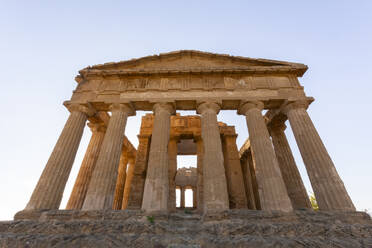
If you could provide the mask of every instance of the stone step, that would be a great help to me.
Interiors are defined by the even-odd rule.
[[[20,235],[10,234],[0,234],[0,246],[3,247],[225,247],[304,247],[372,247],[372,238],[359,239],[355,238],[347,238],[331,237],[327,238],[319,237],[291,237],[293,238],[274,236],[276,237],[269,237],[250,235],[235,237],[231,237],[227,236],[221,237],[206,235],[200,236],[196,238],[192,238],[182,235],[162,235],[138,234],[134,235],[126,234],[70,234],[44,235],[24,234]]]
[[[253,223],[243,220],[231,220],[208,222],[185,221],[176,223],[156,220],[152,223],[142,219],[138,221],[134,220],[120,221],[27,221],[16,221],[5,223],[0,223],[0,233],[9,233],[20,234],[24,233],[31,234],[43,234],[47,235],[63,233],[66,234],[76,234],[99,233],[105,234],[114,233],[123,233],[132,234],[141,233],[158,234],[162,233],[177,234],[186,234],[190,236],[197,236],[201,234],[206,234],[218,236],[228,236],[251,235],[269,236],[298,237],[314,237],[319,236],[352,238],[353,237],[372,237],[372,225],[364,224],[325,224],[305,222],[300,224],[298,223]]]
[[[231,211],[208,213],[203,215],[195,213],[154,213],[149,215],[139,211],[68,211],[55,210],[36,213],[19,213],[15,221],[0,222],[0,247],[133,247],[368,247],[372,247],[372,223],[370,218],[367,214],[358,212],[328,212],[298,211],[289,213],[260,211]]]

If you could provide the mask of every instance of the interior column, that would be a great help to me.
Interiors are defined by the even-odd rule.
[[[197,208],[197,188],[196,187],[192,187],[193,195],[193,208]]]
[[[123,197],[124,193],[124,187],[126,183],[127,175],[126,171],[127,171],[128,160],[128,156],[127,152],[122,152],[119,163],[118,174],[117,178],[116,183],[114,198],[113,205],[113,209],[118,210],[120,210],[122,206]]]
[[[251,173],[250,171],[248,159],[249,159],[249,156],[247,151],[240,160],[242,169],[243,176],[245,187],[246,192],[247,202],[248,209],[253,209],[253,210],[257,209],[256,207],[255,198]]]
[[[203,146],[203,142],[200,135],[196,135],[198,136],[194,136],[194,140],[195,140],[197,148],[197,195],[196,193],[197,199],[197,207],[198,211],[202,211],[204,210],[203,189],[203,153],[204,155]]]
[[[145,181],[146,177],[146,173],[148,165],[149,152],[151,140],[151,136],[141,134],[138,135],[139,143],[137,150],[136,156],[135,163],[133,167],[133,177],[132,182],[129,186],[128,191],[128,202],[126,208],[129,209],[141,209],[143,197]]]
[[[171,137],[169,141],[168,147],[169,165],[168,178],[169,176],[169,190],[168,209],[171,210],[176,210],[176,188],[175,179],[177,171],[177,149],[178,137]]]
[[[185,208],[185,186],[181,186],[180,189],[180,206],[181,208]]]
[[[83,160],[77,177],[74,185],[69,200],[67,204],[66,209],[75,209],[79,210],[81,209],[87,193],[89,183],[91,179],[94,169],[104,137],[106,130],[106,128],[103,123],[88,123],[88,125],[92,131],[92,135],[88,146]]]
[[[235,134],[223,133],[223,146],[224,160],[226,172],[228,190],[229,194],[229,200],[230,208],[247,208],[247,201],[242,170],[239,157],[239,154],[236,143],[236,139],[237,135]]]
[[[269,130],[271,135],[274,148],[284,182],[290,199],[292,203],[293,209],[311,208],[310,200],[305,188],[299,172],[286,136],[284,132],[287,126],[283,123],[278,121],[269,124]]]
[[[131,191],[130,193],[131,186],[133,182],[134,173],[135,165],[135,160],[133,157],[129,157],[128,162],[127,177],[125,183],[124,191],[123,195],[123,199],[121,209],[127,209],[128,202],[130,195]]]

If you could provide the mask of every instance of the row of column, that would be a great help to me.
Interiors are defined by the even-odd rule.
[[[298,172],[293,159],[289,157],[290,150],[283,132],[283,127],[273,126],[268,129],[262,116],[263,102],[244,102],[238,112],[246,116],[249,133],[260,207],[265,210],[275,210],[290,211],[298,205],[308,205],[302,201],[304,192],[302,181],[295,180]],[[113,104],[110,109],[112,113],[106,132],[99,131],[101,127],[90,127],[98,131],[93,134],[89,147],[91,146],[91,155],[85,157],[79,175],[89,175],[89,183],[79,181],[75,184],[84,184],[84,187],[77,187],[73,194],[81,197],[71,197],[68,207],[80,207],[84,210],[112,209],[124,204],[121,194],[125,188],[124,180],[127,163],[121,154],[127,117],[135,113],[129,104]],[[353,205],[317,132],[306,112],[307,105],[301,102],[287,105],[282,111],[287,115],[306,166],[320,209],[329,210],[355,210]],[[68,107],[71,113],[27,206],[26,209],[58,209],[62,196],[76,153],[87,117],[93,115],[92,111],[80,105],[73,105]],[[198,146],[198,150],[202,149],[202,176],[197,186],[202,186],[202,194],[198,192],[197,199],[202,201],[203,210],[229,210],[229,192],[225,172],[224,157],[217,118],[220,108],[219,102],[201,102],[196,109],[201,116],[201,125],[202,147]],[[170,177],[174,170],[174,161],[168,160],[168,152],[176,152],[169,147],[170,123],[170,116],[176,112],[172,103],[155,103],[154,108],[154,122],[148,158],[148,164],[142,199],[142,209],[148,211],[163,211],[174,207],[169,205],[170,189]],[[231,167],[226,176],[231,177],[238,166]],[[232,181],[244,188],[244,181]],[[119,195],[118,201],[114,202],[114,195]],[[133,175],[136,176],[136,168],[133,168]],[[85,201],[76,201],[82,197]],[[128,207],[131,203],[126,200]]]
[[[253,178],[256,182],[256,184],[259,200],[256,204],[260,204],[260,208],[266,210],[276,210],[289,211],[294,208],[302,208],[311,207],[287,140],[284,133],[285,127],[284,123],[273,123],[267,128],[261,112],[263,108],[263,103],[259,102],[246,102],[241,105],[239,113],[246,116],[251,145],[251,158],[255,174]],[[289,121],[305,165],[320,209],[323,210],[342,210],[355,211],[355,208],[340,178],[328,153],[315,128],[306,110],[308,106],[307,102],[300,101],[288,104],[281,111],[287,116]],[[248,174],[253,170],[247,170]],[[254,181],[251,185],[255,186]]]

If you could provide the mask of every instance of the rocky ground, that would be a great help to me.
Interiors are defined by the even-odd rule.
[[[372,247],[372,221],[368,214],[360,212],[347,213],[343,212],[317,212],[306,210],[290,213],[244,210],[232,210],[224,212],[218,212],[201,215],[189,210],[176,212],[171,214],[159,213],[148,215],[140,211],[77,211],[58,210],[54,211],[21,212],[16,215],[14,221],[8,221],[0,222],[0,247],[160,247],[280,247]]]

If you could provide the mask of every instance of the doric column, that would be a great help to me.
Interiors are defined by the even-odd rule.
[[[254,157],[252,150],[253,149],[250,149],[247,154],[247,163],[250,173],[252,181],[253,192],[254,194],[255,206],[257,210],[262,210],[260,200],[259,191],[256,175],[256,168],[253,157]]]
[[[257,209],[256,207],[254,191],[253,187],[253,183],[252,176],[250,170],[248,159],[250,159],[248,154],[245,155],[245,156],[241,158],[241,164],[243,176],[244,181],[247,200],[247,203],[248,209],[253,209],[253,210]]]
[[[292,152],[287,139],[284,132],[286,125],[282,122],[277,122],[269,124],[269,131],[271,135],[274,148],[284,182],[290,199],[292,203],[293,209],[311,208],[311,206],[308,195],[305,188],[299,172],[294,159]]]
[[[229,197],[229,204],[231,209],[236,208],[247,208],[247,200],[246,196],[243,176],[239,156],[239,152],[237,148],[236,141],[237,134],[223,134],[223,145],[224,161],[226,173],[227,182]]]
[[[92,131],[92,135],[88,146],[83,160],[71,194],[69,200],[67,204],[66,209],[75,209],[79,210],[81,209],[87,193],[88,187],[101,147],[104,137],[106,129],[103,123],[88,123],[88,125]]]
[[[287,115],[306,168],[320,209],[323,210],[344,210],[355,211],[355,208],[347,192],[341,179],[338,174],[332,161],[321,139],[306,110],[308,103],[304,102],[297,102],[287,105],[282,111]]]
[[[146,135],[138,135],[139,143],[137,150],[132,182],[129,188],[128,196],[129,197],[126,209],[141,209],[145,182],[148,162],[150,143],[151,138]]]
[[[129,167],[127,171],[127,176],[124,189],[124,193],[123,200],[122,204],[121,209],[127,209],[128,201],[129,199],[131,186],[133,181],[135,165],[135,160],[133,157],[129,157],[128,164]]]
[[[177,145],[179,137],[171,137],[169,141],[168,147],[169,165],[168,175],[169,179],[169,190],[168,209],[171,210],[176,210],[176,188],[175,179],[177,171]]]
[[[122,150],[125,128],[128,116],[135,114],[132,108],[129,104],[112,104],[110,108],[112,113],[102,145],[92,178],[88,188],[88,191],[82,209],[85,210],[91,210],[112,209],[113,200],[114,196],[119,163]]]
[[[185,186],[181,186],[180,197],[180,206],[181,208],[185,208]]]
[[[201,132],[204,148],[203,171],[203,182],[204,188],[203,193],[204,199],[204,211],[213,210],[224,210],[229,209],[229,203],[223,156],[221,140],[217,120],[217,115],[221,107],[217,103],[211,102],[200,103],[197,109],[197,113],[201,114]]]
[[[124,187],[126,183],[127,176],[127,172],[128,156],[127,152],[122,152],[119,163],[118,173],[116,182],[114,198],[113,205],[113,209],[115,210],[119,210],[123,207],[122,206],[124,191]]]
[[[142,202],[142,209],[146,211],[155,211],[168,210],[169,179],[168,174],[168,147],[170,132],[170,116],[175,112],[174,105],[167,103],[156,103],[154,106],[154,120],[150,150],[148,166],[145,184],[143,201]]]
[[[197,191],[196,187],[192,187],[193,195],[193,208],[197,208]]]
[[[87,108],[80,105],[75,104],[67,106],[71,113],[56,144],[39,180],[25,209],[29,210],[34,209],[58,209],[62,198],[64,189],[70,173],[81,138],[88,115],[93,115],[93,112]]]
[[[197,137],[194,137],[197,147],[197,207],[198,211],[203,211],[204,209],[203,190],[203,153],[204,155],[203,146],[203,142],[200,136],[195,136]]]
[[[247,102],[239,108],[239,113],[245,115],[247,123],[251,145],[252,152],[254,156],[255,169],[261,206],[262,210],[272,210],[291,211],[292,209],[291,203],[287,193],[279,167],[278,163],[267,128],[263,117],[261,111],[263,108],[263,103],[259,102]]]

